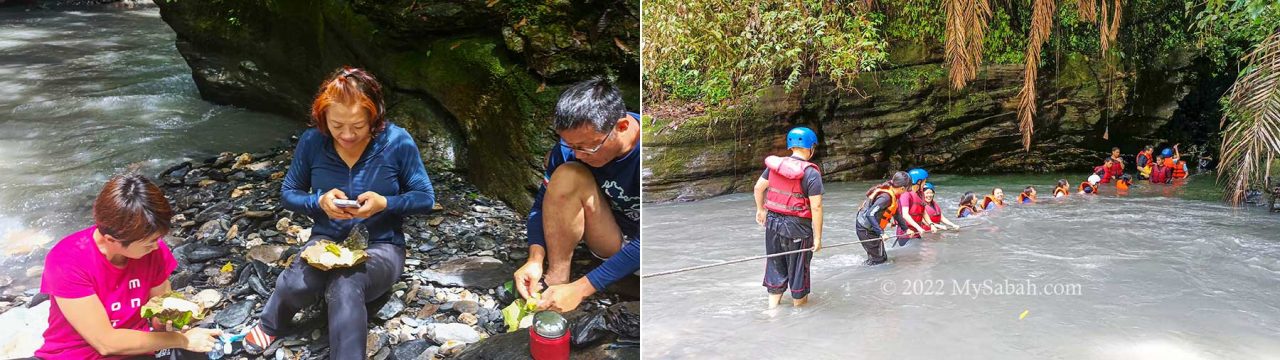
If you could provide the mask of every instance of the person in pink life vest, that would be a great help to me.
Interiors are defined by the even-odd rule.
[[[765,228],[765,247],[768,254],[813,248],[813,252],[807,251],[787,255],[772,257],[767,260],[763,284],[769,294],[768,306],[772,309],[778,306],[784,292],[790,289],[794,307],[807,303],[810,290],[809,268],[813,253],[821,249],[823,216],[822,203],[823,185],[819,166],[808,161],[813,157],[818,138],[810,128],[798,127],[787,133],[786,145],[791,152],[789,157],[769,156],[764,161],[766,168],[754,187],[754,196],[756,208],[756,222]]]
[[[930,231],[935,232],[939,230],[956,229],[960,227],[943,216],[940,206],[936,201],[936,191],[933,183],[925,183],[923,187],[923,203],[925,217],[923,218],[924,226]]]
[[[898,245],[904,245],[911,239],[920,238],[920,234],[930,230],[924,224],[923,219],[925,211],[921,195],[928,173],[924,168],[914,168],[907,172],[912,184],[908,189],[898,196],[898,205],[900,210],[904,212],[903,221],[898,223],[896,241]]]

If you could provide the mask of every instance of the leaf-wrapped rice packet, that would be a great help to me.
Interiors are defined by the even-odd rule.
[[[161,296],[154,297],[147,302],[141,309],[141,317],[156,320],[162,322],[171,323],[174,328],[181,329],[196,320],[204,319],[205,309],[198,304],[188,300],[180,293],[172,292]]]
[[[339,244],[334,243],[326,239],[319,241],[302,251],[301,256],[307,263],[316,268],[321,270],[326,271],[336,268],[342,268],[351,267],[364,262],[367,258],[367,253],[363,250],[353,250]]]

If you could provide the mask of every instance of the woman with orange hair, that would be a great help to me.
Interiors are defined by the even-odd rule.
[[[285,208],[311,217],[315,223],[308,246],[323,238],[341,243],[358,223],[368,228],[368,260],[356,266],[322,271],[297,260],[279,275],[276,288],[264,307],[258,322],[245,337],[245,349],[252,353],[261,353],[278,336],[287,332],[290,320],[301,309],[313,304],[322,296],[327,298],[330,356],[336,359],[365,358],[368,317],[365,305],[386,293],[402,273],[406,256],[402,223],[407,215],[429,213],[434,204],[434,193],[417,146],[408,131],[386,121],[381,86],[371,74],[358,68],[343,67],[323,82],[312,107],[313,127],[301,135],[291,164],[282,184],[282,203]]]

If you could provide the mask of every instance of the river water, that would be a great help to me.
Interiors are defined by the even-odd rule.
[[[303,121],[209,103],[200,98],[187,66],[175,47],[175,34],[160,18],[157,8],[119,9],[104,7],[68,8],[28,11],[18,7],[0,9],[0,155],[0,256],[0,264],[35,261],[52,242],[73,231],[91,225],[91,202],[107,178],[134,163],[141,163],[143,173],[153,176],[164,168],[186,160],[204,158],[222,152],[254,152],[286,144],[290,135],[301,132]]]
[[[735,358],[904,359],[908,358],[1165,359],[1280,359],[1280,217],[1255,208],[1236,210],[1217,201],[1199,200],[1217,197],[1209,176],[1195,176],[1183,188],[1140,184],[1122,197],[1110,186],[1099,196],[1076,196],[1029,205],[1012,205],[987,216],[955,221],[969,228],[932,235],[889,250],[890,264],[864,267],[865,253],[858,244],[821,250],[812,262],[811,303],[795,309],[786,298],[777,310],[766,310],[766,293],[762,286],[763,260],[645,279],[642,298],[646,358]],[[763,254],[763,231],[755,222],[751,194],[734,194],[696,202],[645,206],[643,272],[649,273]],[[988,192],[992,186],[1002,186],[1009,199],[1029,183],[1048,195],[1058,176],[935,177],[945,214],[952,215],[963,191]],[[825,246],[854,241],[852,217],[870,182],[827,184],[825,197]]]

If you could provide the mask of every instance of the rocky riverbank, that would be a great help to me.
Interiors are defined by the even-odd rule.
[[[465,350],[479,358],[500,354],[500,358],[527,358],[527,330],[521,329],[507,335],[500,310],[516,298],[505,286],[515,268],[528,257],[523,217],[504,203],[484,195],[456,173],[431,172],[437,203],[434,213],[407,218],[404,229],[408,254],[404,273],[387,296],[369,305],[368,357],[374,359],[428,359],[453,356]],[[251,325],[272,291],[279,273],[295,260],[310,235],[311,219],[280,207],[280,184],[291,158],[291,148],[252,154],[225,153],[201,162],[187,162],[166,169],[153,179],[165,190],[175,210],[172,232],[164,238],[181,265],[171,278],[174,289],[184,292],[212,310],[198,326],[218,327],[238,334]],[[281,337],[263,357],[250,357],[237,346],[232,358],[318,359],[329,357],[324,302],[302,311],[295,319],[295,333]],[[633,277],[619,286],[593,296],[567,318],[599,316],[607,307],[638,299],[638,280]],[[0,315],[7,319],[40,318],[29,313],[48,310],[47,297],[31,288],[5,290],[0,296],[0,306],[17,309]],[[605,336],[580,348],[575,358],[638,358],[638,328],[634,339],[617,340],[617,336]],[[577,276],[597,262],[581,248],[575,259]],[[26,339],[39,339],[44,323],[17,336]],[[501,336],[504,340],[488,346],[488,338]],[[30,275],[38,279],[41,268],[33,267]]]
[[[426,2],[409,0],[350,2],[323,2],[283,0],[267,2],[156,1],[163,19],[176,33],[176,47],[192,70],[192,76],[203,98],[209,101],[306,119],[318,84],[337,67],[345,64],[370,69],[385,87],[387,118],[410,131],[419,142],[425,160],[438,168],[456,169],[487,194],[508,203],[519,212],[527,212],[541,178],[541,168],[547,150],[555,144],[550,122],[557,97],[568,84],[598,76],[615,78],[631,109],[639,110],[639,1],[588,2],[572,1],[460,1]]]

